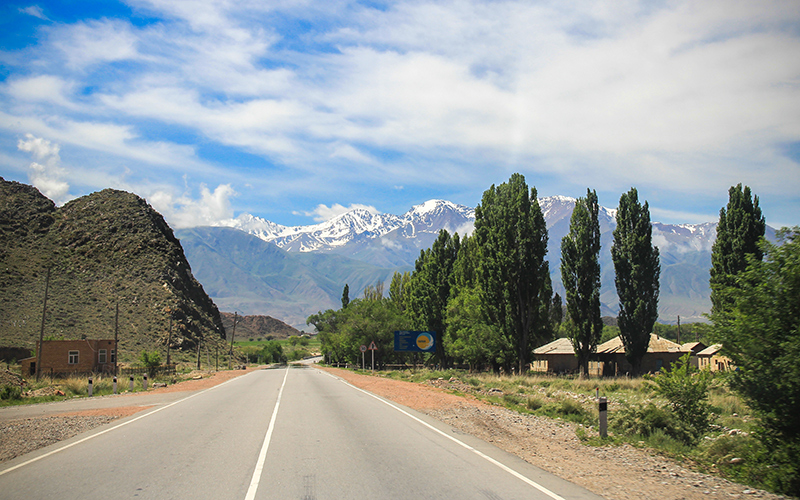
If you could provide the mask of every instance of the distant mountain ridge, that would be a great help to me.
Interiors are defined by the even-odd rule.
[[[246,214],[222,223],[226,228],[205,228],[204,231],[238,230],[271,245],[273,257],[293,261],[314,255],[313,272],[304,274],[307,279],[293,278],[302,285],[290,290],[284,286],[272,303],[253,296],[249,301],[220,287],[214,298],[227,309],[235,305],[248,314],[271,314],[301,329],[304,316],[329,307],[337,308],[344,283],[349,284],[352,298],[358,297],[363,286],[390,279],[392,271],[411,271],[421,249],[429,248],[441,228],[462,234],[470,233],[474,227],[475,209],[443,200],[430,200],[411,209],[403,215],[377,214],[360,208],[315,225],[287,227]],[[661,321],[674,322],[679,314],[683,322],[703,320],[703,314],[710,310],[710,289],[708,283],[708,272],[711,265],[711,248],[716,237],[716,223],[688,224],[668,224],[653,222],[653,241],[660,251],[662,272],[659,312]],[[561,239],[567,234],[576,199],[564,196],[552,196],[538,199],[548,227],[548,257],[555,291],[565,296],[559,272]],[[603,315],[615,316],[618,310],[618,301],[614,284],[614,271],[610,253],[617,210],[600,207],[602,288],[601,301]],[[330,275],[331,269],[351,269],[353,261],[359,262],[357,279]],[[204,277],[206,265],[195,261],[194,250],[188,249],[187,255],[201,281],[208,283]],[[278,277],[281,273],[269,276],[259,275],[259,286]],[[768,228],[767,238],[774,239],[774,230]],[[218,270],[225,268],[217,262],[213,267]],[[245,272],[245,265],[238,267],[237,272]],[[335,263],[327,260],[334,257],[340,258]],[[285,310],[285,306],[291,307],[292,313]]]

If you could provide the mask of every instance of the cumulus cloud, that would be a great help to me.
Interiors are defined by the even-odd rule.
[[[315,222],[323,222],[331,219],[335,217],[354,210],[359,209],[365,210],[373,214],[378,214],[380,213],[375,207],[361,204],[351,204],[346,207],[340,204],[336,203],[329,207],[323,204],[319,204],[313,211],[307,212],[294,212],[295,215],[302,215],[312,217]]]
[[[200,185],[200,198],[194,198],[188,193],[176,195],[168,191],[158,191],[146,197],[151,205],[165,217],[172,228],[184,228],[202,226],[212,226],[219,225],[221,221],[230,220],[233,216],[233,211],[231,207],[230,198],[237,194],[230,184],[221,184],[212,191],[205,185]]]
[[[17,146],[19,150],[31,153],[35,161],[30,164],[28,174],[29,182],[58,205],[65,203],[71,199],[68,193],[70,187],[68,183],[62,179],[68,174],[61,166],[60,151],[60,146],[42,138],[36,137],[31,134],[26,134],[25,139],[19,139]]]

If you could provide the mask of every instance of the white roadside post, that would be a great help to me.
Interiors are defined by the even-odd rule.
[[[143,390],[145,390],[146,392],[147,388],[148,378],[146,374],[143,377]]]
[[[129,379],[129,388],[130,392],[133,392],[134,388],[134,376],[131,375]]]
[[[115,396],[118,392],[117,387],[117,378],[115,375],[113,378],[113,394],[115,394]]]
[[[598,399],[599,405],[599,433],[602,438],[607,438],[607,397],[601,397]]]
[[[93,393],[93,381],[91,377],[88,380],[88,396],[91,397],[92,397]]]

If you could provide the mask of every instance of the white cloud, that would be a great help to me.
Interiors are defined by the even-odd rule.
[[[357,209],[365,210],[373,214],[379,214],[380,212],[373,206],[358,204],[352,204],[346,207],[340,204],[336,203],[329,207],[323,204],[319,204],[312,212],[294,212],[295,215],[302,215],[312,217],[314,221],[319,222],[327,221],[335,217]]]
[[[47,21],[49,21],[48,17],[44,13],[41,7],[37,5],[33,5],[23,8],[18,8],[19,12]]]
[[[178,228],[219,225],[221,221],[233,219],[233,211],[231,207],[230,198],[237,194],[230,184],[221,184],[212,192],[206,185],[200,185],[200,198],[193,198],[187,193],[176,195],[168,191],[158,191],[146,196],[149,203],[166,218],[171,227]]]
[[[70,186],[63,179],[67,172],[60,166],[60,146],[42,138],[36,137],[29,133],[24,140],[20,138],[16,147],[21,151],[29,152],[36,161],[32,162],[29,166],[28,178],[30,183],[38,189],[47,197],[54,201],[57,205],[61,205],[73,197],[68,194]]]
[[[76,23],[71,25],[60,25],[50,31],[50,35],[53,47],[64,54],[68,67],[75,69],[83,69],[92,64],[113,62],[138,59],[141,57],[137,49],[139,38],[129,23],[120,20],[102,19]]]
[[[69,100],[67,96],[72,91],[73,83],[65,80],[61,77],[50,75],[42,75],[34,77],[9,80],[5,86],[5,92],[16,99],[33,102],[47,102],[74,109],[75,107]]]

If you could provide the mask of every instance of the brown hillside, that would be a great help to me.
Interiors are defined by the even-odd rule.
[[[281,321],[270,316],[252,315],[248,316],[237,316],[236,329],[236,339],[241,340],[252,338],[263,338],[270,336],[276,339],[283,339],[292,336],[297,336],[302,333],[293,327]],[[226,332],[232,332],[234,316],[234,313],[221,312],[222,321],[225,328]]]
[[[163,349],[166,344],[171,315],[173,323],[172,347],[176,349],[194,349],[198,341],[219,342],[226,337],[217,308],[193,276],[180,244],[163,218],[142,199],[130,193],[108,189],[76,199],[59,208],[32,187],[0,178],[0,345],[33,348],[39,335],[47,269],[51,269],[46,322],[44,334],[46,338],[114,338],[115,306],[119,305],[120,358],[135,357],[143,350]]]

